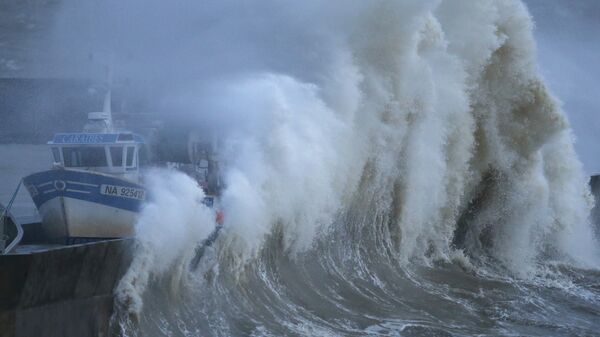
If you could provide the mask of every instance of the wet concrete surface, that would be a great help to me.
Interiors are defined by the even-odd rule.
[[[33,253],[18,253],[0,256],[0,337],[61,336],[108,336],[110,319],[113,309],[113,289],[130,264],[132,255],[133,239],[121,239],[84,244],[44,250]]]

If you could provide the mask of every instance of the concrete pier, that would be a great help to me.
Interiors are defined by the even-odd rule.
[[[34,336],[55,337],[74,336],[81,337],[109,336],[109,324],[113,309],[113,291],[119,280],[129,266],[132,256],[133,239],[123,239],[98,242],[64,247],[30,253],[20,253],[0,256],[0,337],[30,337]]]

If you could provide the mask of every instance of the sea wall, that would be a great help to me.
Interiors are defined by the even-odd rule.
[[[131,262],[132,240],[113,240],[44,251],[32,254],[19,254],[0,256],[0,337],[21,337],[40,336],[51,337],[76,336],[80,337],[109,335],[109,323],[113,308],[113,289]]]

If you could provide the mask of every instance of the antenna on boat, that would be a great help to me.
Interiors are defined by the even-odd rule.
[[[111,106],[112,102],[111,97],[111,93],[113,78],[113,61],[111,56],[111,60],[107,68],[106,93],[104,99],[103,108],[102,112],[92,112],[88,113],[88,121],[84,128],[84,132],[114,132],[113,125]]]
[[[103,112],[105,113],[108,118],[109,130],[107,131],[112,131],[113,127],[111,104],[112,104],[112,96],[113,72],[113,58],[111,55],[111,59],[107,71],[107,81],[106,85],[107,89],[106,94],[104,100]]]
[[[107,113],[108,115],[112,117],[111,114],[111,94],[113,78],[112,61],[111,63],[108,67],[107,72],[107,81],[106,86],[107,90],[104,101],[103,112]]]

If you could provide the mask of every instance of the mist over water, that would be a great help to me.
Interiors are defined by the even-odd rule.
[[[69,50],[68,72],[86,72],[86,54],[92,46],[101,54],[113,54],[116,74],[154,93],[153,98],[164,117],[218,130],[223,144],[221,156],[226,187],[220,200],[226,216],[222,234],[194,273],[186,269],[195,244],[205,238],[213,227],[211,212],[201,205],[202,191],[179,173],[157,171],[148,176],[151,191],[160,196],[143,210],[137,225],[140,245],[132,266],[117,290],[120,327],[125,335],[155,336],[402,335],[589,335],[597,332],[600,301],[599,246],[588,217],[592,202],[583,170],[575,152],[568,120],[538,74],[531,18],[521,1],[505,0],[465,1],[276,2],[184,1],[175,6],[161,1],[67,3],[53,35],[59,53]]]

